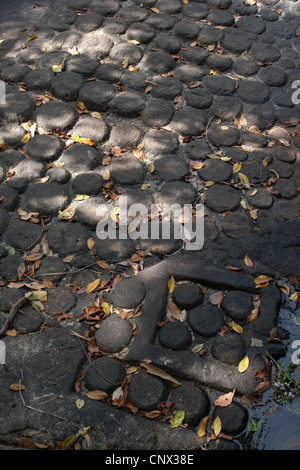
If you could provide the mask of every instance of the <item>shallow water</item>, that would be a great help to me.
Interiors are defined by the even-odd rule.
[[[272,388],[263,394],[261,402],[263,405],[252,408],[249,412],[249,421],[254,422],[259,422],[260,429],[256,431],[246,431],[239,436],[238,440],[244,450],[300,450],[300,397],[295,398],[292,402],[287,402],[283,405],[279,405],[271,398],[272,392]],[[286,296],[284,296],[282,307],[279,313],[278,326],[289,332],[289,338],[284,342],[288,348],[285,356],[276,361],[283,367],[285,367],[292,362],[292,355],[296,352],[295,345],[292,347],[294,341],[300,341],[300,327],[292,319],[296,319],[300,326],[300,312],[299,299],[297,306],[296,302],[290,302]],[[292,377],[299,383],[300,381],[300,366],[293,372]],[[297,355],[299,361],[300,354]]]

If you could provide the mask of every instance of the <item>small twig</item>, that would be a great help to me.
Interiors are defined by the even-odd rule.
[[[27,296],[23,296],[22,298],[18,300],[15,304],[13,304],[1,329],[0,332],[0,337],[5,334],[6,330],[21,306],[28,300],[28,297]]]

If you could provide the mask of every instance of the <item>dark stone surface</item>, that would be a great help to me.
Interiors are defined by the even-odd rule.
[[[195,427],[200,423],[201,419],[208,415],[210,407],[208,397],[205,391],[200,388],[194,386],[188,385],[182,385],[172,391],[171,396],[172,401],[175,401],[175,408],[177,411],[181,410],[185,410],[185,417],[183,422],[188,424],[190,426]]]
[[[245,341],[243,337],[237,334],[233,333],[227,333],[222,336],[216,336],[213,341],[211,350],[213,357],[223,363],[228,364],[237,364],[243,359],[246,354],[246,346]]]
[[[226,407],[215,407],[213,411],[213,418],[215,419],[217,415],[220,419],[222,424],[222,431],[227,434],[234,435],[240,434],[245,428],[247,424],[248,420],[248,412],[246,408],[237,401],[233,401],[231,404]]]
[[[129,309],[133,309],[137,307],[144,299],[146,293],[143,283],[132,278],[129,279],[125,279],[117,283],[110,293],[110,301],[113,303],[114,307],[117,307]]]
[[[172,295],[173,300],[177,306],[183,309],[188,309],[194,307],[203,301],[204,296],[202,290],[196,285],[192,283],[182,283],[175,288]]]
[[[121,362],[114,358],[108,356],[104,356],[91,362],[85,371],[85,378],[84,378],[86,387],[90,390],[101,390],[107,393],[113,392],[121,383],[125,376],[126,372]]]
[[[161,345],[169,349],[174,350],[181,350],[186,348],[192,341],[192,336],[186,324],[178,322],[168,322],[163,325],[159,331],[159,341]]]
[[[208,337],[216,335],[224,324],[223,317],[219,309],[215,306],[207,304],[203,304],[195,307],[188,312],[188,320],[191,327],[193,331],[201,336]]]
[[[166,400],[168,393],[168,388],[166,384],[159,378],[152,375],[141,372],[132,376],[130,382],[128,389],[128,397],[132,399],[140,411],[150,411],[155,410],[160,403]]]
[[[129,320],[120,318],[116,314],[112,314],[104,320],[97,331],[95,335],[95,340],[99,348],[104,351],[108,353],[112,353],[120,351],[128,345],[130,341],[132,333],[132,327]]]
[[[235,321],[240,322],[246,322],[248,316],[253,308],[253,299],[250,294],[238,291],[229,291],[225,296],[222,302],[222,307],[227,314]]]
[[[32,159],[41,160],[48,163],[52,161],[57,159],[63,150],[64,146],[62,141],[58,137],[51,135],[42,135],[36,134],[25,146],[25,150],[28,156],[34,158]]]

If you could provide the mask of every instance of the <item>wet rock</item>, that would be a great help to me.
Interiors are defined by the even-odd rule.
[[[108,353],[113,353],[118,352],[125,348],[129,344],[132,334],[132,328],[131,324],[128,319],[123,319],[119,317],[115,314],[110,314],[102,323],[97,331],[95,335],[95,339],[96,343],[100,349]]]
[[[104,356],[91,362],[85,372],[85,377],[84,379],[86,387],[90,390],[101,390],[107,393],[113,392],[122,382],[126,374],[126,372],[123,366],[120,361],[114,358],[108,356]]]
[[[151,411],[156,409],[159,404],[167,399],[168,395],[168,388],[166,384],[159,378],[152,375],[141,372],[132,376],[128,389],[128,397],[133,400],[136,405],[140,411]]]

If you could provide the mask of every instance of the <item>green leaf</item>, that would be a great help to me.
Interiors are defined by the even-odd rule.
[[[249,423],[247,427],[247,431],[254,432],[259,430],[264,426],[265,422],[262,420],[258,420],[257,422],[251,421]]]
[[[263,345],[263,341],[259,339],[253,338],[251,338],[251,342],[250,346],[255,347],[262,347]]]
[[[179,427],[182,423],[184,419],[185,415],[185,411],[183,410],[179,410],[173,415],[170,421],[171,426],[169,427],[174,428],[175,428]]]

